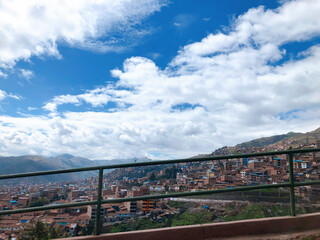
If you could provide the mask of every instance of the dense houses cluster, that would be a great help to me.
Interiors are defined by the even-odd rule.
[[[110,199],[134,197],[160,193],[207,190],[257,185],[281,183],[288,181],[288,162],[287,155],[275,155],[250,158],[243,158],[227,160],[174,164],[160,170],[154,170],[141,177],[123,177],[119,179],[115,173],[106,174],[103,182],[104,186],[102,193],[103,199]],[[4,185],[0,186],[0,210],[5,210],[44,205],[57,205],[65,203],[97,200],[97,177],[91,177],[76,182],[62,183],[54,183],[43,185],[18,185],[8,186]],[[96,219],[97,211],[96,206],[82,206],[19,214],[0,217],[0,239],[7,239],[9,235],[15,239],[22,232],[29,228],[32,222],[40,221],[51,226],[59,227],[71,236],[77,227],[81,231]],[[133,219],[154,216],[160,221],[168,215],[177,213],[178,210],[168,206],[166,199],[159,201],[149,200],[107,204],[103,204],[101,210],[102,221],[105,230],[122,221],[135,221]],[[294,169],[296,181],[319,180],[320,164],[320,153],[294,154]],[[230,154],[230,151],[247,152],[258,152],[256,148],[239,149],[229,148],[223,150],[225,154]],[[296,194],[313,191],[316,187],[301,187],[296,190]],[[135,171],[141,171],[142,168],[121,169],[125,173],[131,172],[130,176],[135,176]],[[281,150],[289,146],[273,146],[273,149],[260,148],[259,151]],[[298,147],[301,148],[320,147],[320,141],[316,143]]]
[[[81,181],[64,184],[57,183],[46,185],[41,185],[25,186],[21,184],[16,186],[9,187],[5,186],[0,186],[0,210],[8,210],[36,206],[38,203],[49,202],[45,205],[56,205],[73,202],[79,202],[97,200],[97,179],[93,177]],[[80,232],[91,224],[93,225],[96,218],[97,212],[96,205],[92,206],[86,206],[63,208],[29,213],[15,214],[0,217],[0,239],[8,239],[9,234],[12,238],[16,238],[23,232],[29,229],[32,223],[39,221],[51,226],[60,227],[70,237],[76,228],[80,229]],[[132,221],[137,217],[149,217],[151,212],[160,220],[169,214],[174,214],[176,210],[168,206],[165,201],[157,201],[157,204],[152,200],[139,201],[107,204],[102,204],[101,211],[104,230],[110,229],[113,224],[125,221]],[[107,181],[104,183],[105,187],[102,192],[103,199],[141,196],[150,194],[149,188],[143,187],[133,187],[129,190],[125,186],[126,180],[118,182],[119,184],[107,187]]]

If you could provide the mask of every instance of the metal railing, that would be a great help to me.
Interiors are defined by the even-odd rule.
[[[18,174],[0,175],[0,180],[39,176],[57,174],[99,170],[98,185],[98,199],[94,201],[79,202],[45,206],[8,210],[0,211],[0,216],[3,215],[47,210],[80,206],[93,205],[97,205],[95,229],[95,234],[98,235],[101,233],[101,205],[107,203],[116,203],[136,201],[141,200],[156,199],[201,195],[206,195],[210,194],[232,192],[247,191],[261,189],[286,187],[290,188],[290,212],[292,216],[296,216],[295,204],[294,188],[299,186],[314,185],[320,184],[320,180],[315,181],[295,182],[294,180],[293,163],[293,155],[314,152],[319,152],[320,148],[313,148],[309,149],[304,149],[257,153],[245,154],[239,154],[220,156],[213,156],[198,158],[168,160],[145,162],[132,163],[111,165],[91,167],[67,169],[46,171],[25,173]],[[196,162],[213,161],[234,159],[241,158],[248,158],[262,156],[282,155],[287,153],[289,162],[289,183],[283,183],[264,185],[249,186],[233,188],[211,190],[207,190],[191,192],[184,192],[165,194],[151,195],[135,197],[114,199],[102,199],[103,179],[103,171],[106,169],[137,167],[155,165],[171,164]]]

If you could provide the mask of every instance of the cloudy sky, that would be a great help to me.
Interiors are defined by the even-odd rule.
[[[145,156],[156,159],[189,157],[201,153],[209,153],[215,149],[227,145],[232,145],[259,137],[286,133],[290,131],[303,132],[314,130],[320,126],[320,0],[314,0],[227,0],[223,1],[199,0],[68,0],[14,0],[0,2],[0,156],[32,154],[53,155],[64,153],[95,159],[107,159]]]

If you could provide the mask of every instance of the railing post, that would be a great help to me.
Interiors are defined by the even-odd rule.
[[[295,188],[294,181],[293,162],[293,154],[291,153],[289,153],[289,174],[290,192],[290,212],[292,216],[296,216],[295,207],[295,199],[294,186]]]
[[[96,211],[96,216],[95,233],[96,235],[100,235],[101,229],[101,205],[102,197],[103,179],[103,168],[100,168],[99,170],[98,187],[98,197],[97,202],[98,200]]]

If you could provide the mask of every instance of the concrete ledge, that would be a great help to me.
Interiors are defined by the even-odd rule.
[[[300,215],[296,217],[283,217],[267,218],[244,220],[229,222],[198,225],[193,225],[177,227],[137,231],[108,234],[103,234],[99,236],[94,236],[76,237],[71,239],[78,240],[82,239],[91,240],[161,240],[208,240],[218,238],[224,238],[269,234],[301,232],[318,229],[320,229],[320,213],[314,213],[312,214]]]
[[[73,240],[77,239],[94,240],[165,240],[200,240],[205,238],[202,225],[191,225],[187,226],[183,226],[167,228],[157,229],[152,229],[139,231],[135,231],[118,233],[103,234],[98,236],[87,236],[81,237],[67,238]]]
[[[284,217],[264,218],[258,219],[245,220],[237,221],[212,224],[207,224],[201,225],[204,227],[205,239],[210,239],[226,237],[244,236],[255,235],[272,234],[283,233],[300,232],[307,231],[315,229],[320,229],[320,213],[314,213],[312,214],[300,215],[296,217],[288,216]]]

